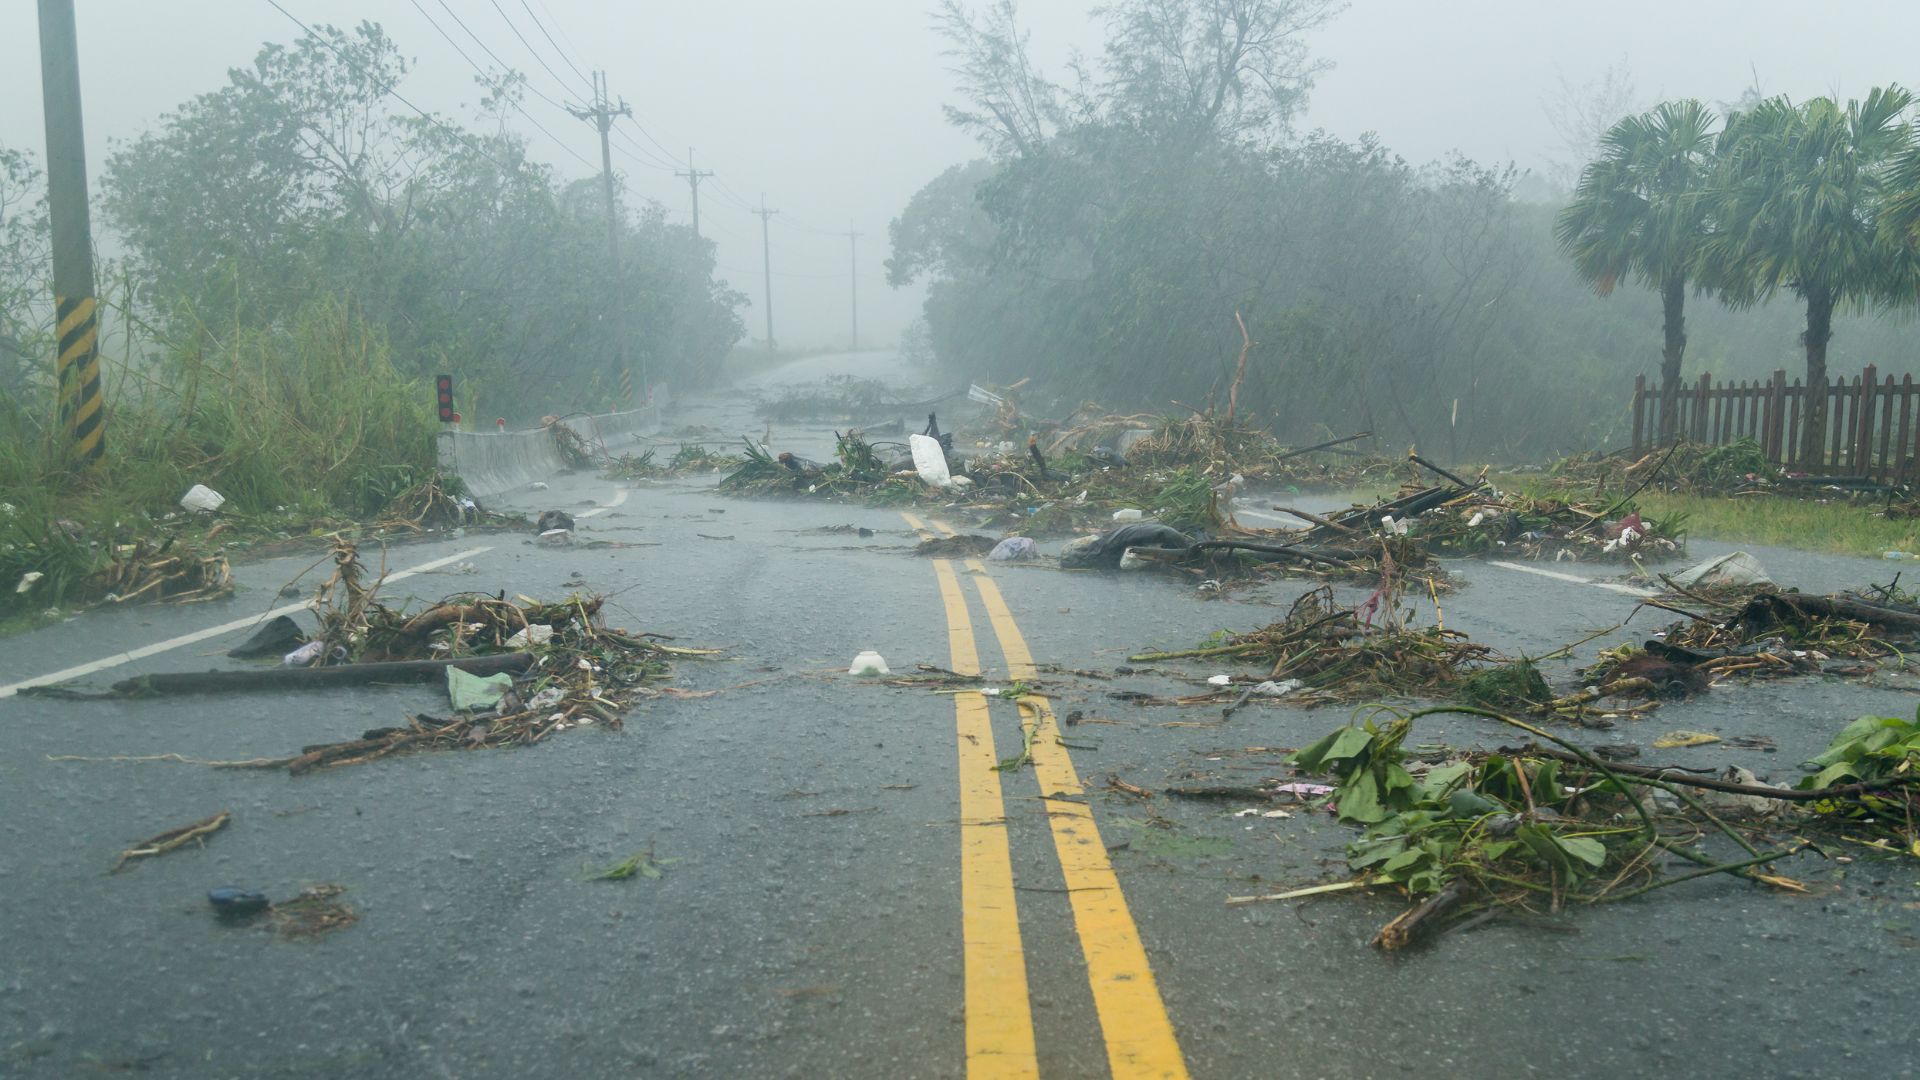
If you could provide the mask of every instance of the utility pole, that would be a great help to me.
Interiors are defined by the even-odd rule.
[[[851,220],[847,235],[850,242],[850,315],[851,319],[850,340],[850,351],[858,351],[857,289],[857,239],[864,234],[853,230]]]
[[[104,406],[97,341],[96,298],[73,0],[39,0],[38,19],[40,36],[57,337],[56,367],[58,412],[74,459],[83,466],[93,466],[104,453]]]
[[[676,171],[675,176],[688,179],[691,195],[692,228],[696,245],[700,239],[699,222],[699,205],[698,192],[701,179],[714,175],[710,170],[700,170],[695,168],[693,162],[693,150],[690,146],[688,156],[688,170],[684,172]]]
[[[763,264],[767,347],[770,352],[775,350],[771,301],[771,286],[769,226],[770,217],[778,213],[778,209],[768,209],[765,204],[764,192],[761,196],[761,208],[753,212],[761,216],[763,227]]]
[[[610,154],[609,133],[614,117],[632,115],[630,106],[622,99],[616,107],[608,102],[604,72],[596,71],[593,79],[595,96],[592,108],[567,108],[578,119],[591,119],[599,131],[603,169],[603,188],[608,225],[609,248],[612,272],[611,299],[614,326],[616,371],[627,372],[625,299],[620,266],[619,237],[620,219],[616,200]],[[642,391],[650,397],[652,386],[643,362],[640,384]]]

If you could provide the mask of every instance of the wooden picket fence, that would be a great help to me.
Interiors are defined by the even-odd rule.
[[[1789,382],[1784,369],[1776,369],[1771,379],[1713,384],[1708,373],[1677,389],[1678,434],[1686,440],[1720,446],[1749,436],[1758,442],[1770,461],[1793,473],[1860,477],[1882,482],[1912,480],[1917,474],[1915,438],[1920,437],[1920,391],[1911,375],[1881,380],[1874,365],[1867,365],[1859,376],[1836,376],[1828,386],[1815,391],[1827,395],[1827,428],[1818,460],[1810,460],[1801,452],[1801,427],[1809,399],[1808,389],[1797,378]],[[1639,375],[1635,382],[1632,406],[1634,451],[1652,451],[1659,441],[1662,388]]]

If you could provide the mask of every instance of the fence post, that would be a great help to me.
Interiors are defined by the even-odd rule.
[[[1855,437],[1851,463],[1857,475],[1867,476],[1872,473],[1871,454],[1873,420],[1872,411],[1877,379],[1876,365],[1870,363],[1863,369],[1856,406]]]
[[[1769,461],[1777,465],[1784,465],[1784,459],[1781,453],[1785,422],[1786,371],[1777,368],[1773,374],[1769,393],[1763,439],[1765,452]]]
[[[1645,390],[1646,376],[1636,375],[1632,400],[1632,413],[1633,417],[1632,438],[1633,453],[1637,456],[1642,452],[1644,427],[1645,405]]]
[[[1709,430],[1711,381],[1709,372],[1702,372],[1698,381],[1694,404],[1694,414],[1691,426],[1693,441],[1705,443],[1711,441],[1711,434]]]

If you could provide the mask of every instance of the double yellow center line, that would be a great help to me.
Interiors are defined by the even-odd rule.
[[[1017,701],[1081,946],[1112,1074],[1118,1079],[1187,1077],[1185,1064],[1136,927],[1047,698],[1029,694]],[[962,822],[962,889],[968,1077],[1036,1076],[1035,1043],[1013,886],[1003,799],[984,694],[969,692],[956,695]],[[965,563],[999,644],[1010,680],[1028,680],[1037,673],[1030,651],[997,585],[978,559]],[[979,673],[970,613],[950,561],[933,560],[948,619],[953,671],[965,674]],[[910,527],[925,534],[926,526],[914,515],[902,514]],[[933,525],[948,536],[954,531],[936,520]]]

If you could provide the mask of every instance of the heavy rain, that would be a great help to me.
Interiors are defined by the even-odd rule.
[[[1920,415],[1920,10],[1903,3],[1434,4],[1405,0],[881,0],[629,6],[576,0],[225,0],[169,5],[39,0],[0,12],[0,1077],[843,1077],[1908,1076],[1916,1069],[1896,1004],[1920,930]]]

